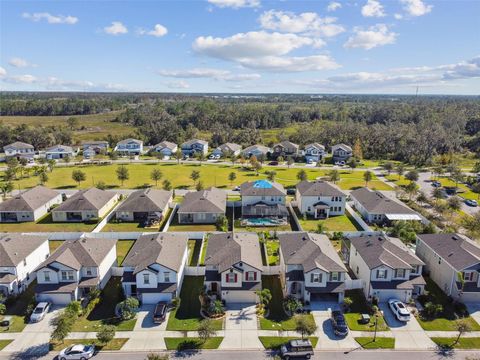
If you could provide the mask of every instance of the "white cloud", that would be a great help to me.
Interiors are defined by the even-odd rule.
[[[2,67],[0,67],[0,77],[3,77],[7,75],[7,74],[6,70]]]
[[[270,56],[258,58],[244,59],[240,62],[243,66],[255,69],[276,72],[295,72],[310,71],[329,70],[338,68],[341,66],[335,62],[335,60],[328,55],[312,55],[314,56],[296,57],[290,57]]]
[[[180,78],[211,78],[216,80],[235,81],[247,81],[259,79],[261,77],[259,74],[251,73],[237,74],[233,74],[231,71],[218,69],[208,68],[192,68],[194,69],[178,70],[160,70],[158,73],[159,75],[167,77]]]
[[[113,21],[110,26],[104,27],[105,34],[106,33],[112,35],[126,34],[128,31],[127,27],[120,22],[118,21]]]
[[[42,20],[46,20],[49,24],[67,24],[72,25],[77,23],[78,22],[78,18],[70,15],[66,16],[62,15],[53,15],[49,13],[45,12],[39,13],[30,13],[26,12],[22,14],[23,18],[31,20],[35,22],[38,22]]]
[[[37,82],[38,80],[35,76],[27,74],[23,74],[25,75],[16,75],[5,77],[2,80],[6,82],[18,84],[31,84]]]
[[[367,0],[367,3],[362,7],[361,12],[364,17],[382,17],[386,16],[383,6],[378,0]]]
[[[166,85],[167,87],[173,89],[186,89],[190,88],[190,85],[186,82],[182,80],[178,81],[170,82],[166,83]]]
[[[139,29],[138,34],[143,35],[149,35],[157,37],[161,37],[167,34],[168,33],[168,29],[162,25],[160,24],[156,24],[154,27],[154,29],[149,31],[150,30]]]
[[[353,28],[354,35],[350,36],[346,43],[344,45],[345,48],[362,48],[368,50],[372,49],[376,47],[395,43],[397,34],[393,32],[389,31],[388,27],[384,24],[377,24],[366,29],[359,27]]]
[[[278,11],[274,10],[269,10],[262,14],[259,19],[262,28],[270,30],[292,33],[299,33],[312,34],[324,37],[333,37],[345,31],[344,27],[336,23],[337,19],[334,17],[320,17],[317,13],[309,12],[301,13],[297,15],[291,12]]]
[[[19,68],[30,67],[36,67],[36,65],[35,64],[31,64],[26,60],[22,58],[16,57],[9,59],[9,64],[12,66]]]
[[[331,12],[336,11],[336,10],[341,8],[342,6],[342,4],[338,2],[333,1],[329,3],[327,7],[327,11]]]
[[[432,11],[433,5],[429,5],[425,3],[421,0],[400,0],[400,1],[403,5],[404,10],[410,15],[413,16],[422,16]]]
[[[233,8],[235,9],[247,7],[259,7],[260,5],[260,0],[208,0],[208,2],[212,4],[221,8]]]
[[[394,16],[395,19],[399,20],[403,19],[403,15],[398,13],[395,13]]]

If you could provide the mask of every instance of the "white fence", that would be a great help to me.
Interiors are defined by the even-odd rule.
[[[170,215],[170,216],[165,223],[163,227],[162,233],[163,232],[167,232],[175,216],[179,206],[179,204],[175,204],[174,208],[173,206],[173,210]]]
[[[263,266],[262,273],[262,275],[281,275],[283,272],[283,270],[281,266]]]
[[[186,266],[185,269],[184,275],[191,276],[204,276],[205,274],[205,266]]]
[[[354,219],[360,226],[364,231],[372,232],[372,229],[366,223],[352,208],[348,203],[346,203],[345,208],[345,209]]]
[[[124,268],[122,267],[121,267],[116,266],[112,267],[112,276],[123,276]]]
[[[345,290],[362,289],[363,287],[363,280],[359,279],[346,279],[345,282]]]

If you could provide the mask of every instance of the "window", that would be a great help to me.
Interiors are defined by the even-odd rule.
[[[246,272],[246,281],[256,281],[256,273],[252,271],[248,272]]]
[[[412,267],[414,267],[414,269],[413,273],[415,274],[419,274],[420,272],[420,265],[416,265]]]
[[[377,279],[386,279],[387,275],[387,270],[383,269],[378,269],[377,272]]]
[[[230,273],[226,274],[226,282],[229,283],[235,283],[237,280],[237,274],[236,274],[232,272],[233,273]]]
[[[396,269],[395,272],[395,277],[397,278],[401,278],[405,277],[406,270],[404,269]]]
[[[50,272],[48,271],[44,271],[44,280],[45,282],[49,282],[51,281],[50,276]]]
[[[321,283],[322,281],[322,274],[316,273],[312,273],[311,276],[311,283]]]
[[[166,283],[170,282],[170,273],[168,272],[164,272],[164,282],[168,282]]]
[[[149,274],[143,274],[143,283],[146,284],[150,284],[150,278]]]
[[[337,272],[334,272],[330,273],[330,281],[338,281],[339,279],[339,275],[341,275]]]
[[[86,270],[86,274],[87,276],[91,276],[93,275],[92,270],[92,268],[91,267],[87,267]]]
[[[464,281],[472,281],[473,279],[473,272],[469,271],[467,272],[463,272],[463,277]]]
[[[61,271],[61,277],[62,281],[73,281],[74,279],[73,271]]]

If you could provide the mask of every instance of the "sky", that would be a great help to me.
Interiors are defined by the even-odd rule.
[[[394,94],[480,94],[480,1],[393,0],[275,1],[253,0],[139,1],[0,0],[0,89],[26,91],[134,91],[157,92],[298,93],[351,93]]]

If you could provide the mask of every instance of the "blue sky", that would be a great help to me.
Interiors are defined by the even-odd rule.
[[[389,0],[325,1],[204,0],[190,1],[0,1],[0,89],[6,90],[166,91],[171,92],[274,92],[295,93],[391,93],[414,94],[417,87],[422,94],[480,94],[480,1]]]

